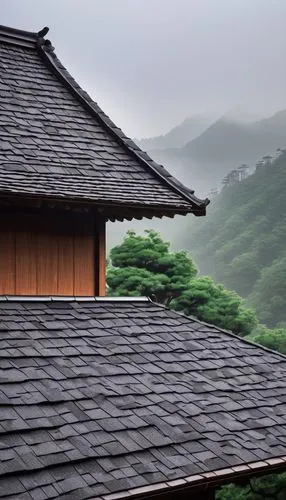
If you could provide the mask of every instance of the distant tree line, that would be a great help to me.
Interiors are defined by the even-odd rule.
[[[265,155],[260,159],[256,162],[254,166],[251,166],[247,164],[242,164],[228,172],[222,180],[221,183],[222,189],[212,188],[207,196],[211,199],[215,198],[221,191],[221,190],[234,185],[244,180],[249,176],[260,170],[261,168],[270,167],[275,160],[284,153],[286,152],[286,149],[277,148],[273,155]]]
[[[279,331],[275,336],[275,346],[282,330],[286,328],[286,162],[286,151],[280,151],[276,159],[264,158],[264,167],[259,167],[254,174],[247,177],[244,182],[240,182],[223,190],[213,201],[209,209],[207,217],[195,226],[190,220],[189,231],[181,235],[180,243],[191,251],[202,273],[210,276],[216,281],[223,283],[226,288],[234,290],[245,299],[247,304],[254,309],[260,323],[265,324],[268,329],[278,329]],[[264,329],[260,334],[262,338],[266,339],[266,333]],[[281,345],[284,353],[286,349]]]

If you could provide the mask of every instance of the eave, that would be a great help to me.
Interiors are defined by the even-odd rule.
[[[239,465],[225,469],[221,469],[210,472],[198,474],[142,487],[116,493],[102,497],[102,500],[120,500],[124,499],[137,500],[145,499],[164,500],[169,499],[168,495],[174,500],[186,495],[198,495],[194,498],[203,498],[204,491],[210,492],[228,483],[245,484],[254,477],[270,474],[278,474],[286,471],[286,456]]]
[[[152,160],[146,152],[141,151],[139,147],[118,128],[110,119],[88,95],[87,93],[83,91],[66,69],[62,65],[54,53],[50,42],[46,41],[48,44],[44,43],[39,45],[39,51],[41,56],[57,76],[91,114],[105,127],[124,148],[149,169],[166,184],[183,197],[187,201],[196,206],[197,211],[205,208],[211,202],[208,198],[201,200],[194,195],[194,190],[191,190],[182,185],[179,181],[169,174],[164,167]]]
[[[171,202],[172,207],[166,208],[166,213],[193,213],[196,215],[205,215],[209,199],[201,200],[194,195],[194,191],[187,188],[165,170],[165,168],[153,161],[145,152],[141,151],[135,143],[124,135],[124,133],[111,121],[94,101],[80,87],[68,72],[62,65],[54,53],[54,50],[50,41],[44,38],[48,31],[48,28],[44,28],[37,33],[14,29],[0,26],[0,41],[24,48],[30,48],[36,50],[44,64],[49,69],[68,91],[82,106],[101,126],[109,135],[129,156],[130,160],[138,162],[146,171],[152,173],[157,182],[169,189],[178,199],[178,203]],[[147,203],[142,205],[146,210],[146,213],[154,209],[153,216],[157,216],[161,217],[161,208],[156,213],[157,207],[150,207]],[[186,209],[181,209],[184,204]],[[128,205],[125,203],[127,210]]]
[[[127,204],[125,203],[116,203],[99,201],[95,202],[71,197],[58,198],[54,196],[49,196],[29,195],[17,193],[0,193],[0,202],[3,206],[3,208],[8,207],[15,209],[31,208],[54,210],[70,210],[94,212],[98,213],[101,217],[112,222],[135,219],[140,220],[144,218],[160,218],[164,217],[173,218],[177,215],[181,215],[185,216],[191,212],[197,216],[205,216],[205,210],[203,209],[196,211],[187,209],[183,207],[175,210],[167,206],[159,206],[155,207],[151,206],[141,205],[135,202]]]

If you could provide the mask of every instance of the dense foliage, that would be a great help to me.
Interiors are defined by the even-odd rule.
[[[199,319],[216,325],[241,335],[245,335],[250,334],[257,322],[254,312],[250,309],[246,308],[240,296],[236,293],[226,289],[223,285],[215,283],[210,277],[198,277],[189,281],[187,289],[174,301],[173,305],[175,309],[184,311],[186,314],[195,316]]]
[[[253,288],[253,291],[250,298],[261,320],[267,324],[276,324],[280,326],[286,326],[286,312],[285,308],[286,302],[285,294],[286,290],[286,254],[285,256],[274,260],[271,265],[262,269],[260,275]]]
[[[187,237],[181,234],[180,244],[191,250],[203,274],[208,274],[229,288],[235,290],[242,296],[247,299],[249,305],[255,307],[259,320],[271,327],[282,326],[286,321],[286,200],[285,192],[286,185],[286,152],[270,164],[260,167],[256,173],[236,185],[228,187],[215,199],[209,208],[207,217],[203,220],[191,221]]]
[[[197,277],[197,269],[190,256],[185,251],[175,252],[170,252],[169,243],[163,241],[157,232],[151,231],[146,231],[144,236],[137,235],[135,232],[129,231],[122,244],[113,248],[110,253],[112,265],[108,270],[107,279],[109,294],[118,296],[123,295],[131,296],[146,295],[163,304],[167,304],[176,309],[197,317],[202,320],[230,330],[241,335],[248,335],[257,323],[254,313],[245,307],[242,299],[234,292],[228,290],[222,285],[215,283],[210,277]]]
[[[196,274],[197,270],[195,265],[186,252],[183,251],[174,253],[169,251],[169,243],[163,241],[156,231],[146,231],[144,236],[136,235],[135,231],[129,231],[121,244],[113,248],[110,253],[112,267],[108,269],[107,277],[107,281],[109,288],[109,293],[117,296],[124,295],[146,295],[161,303],[168,304],[186,290],[189,282]]]
[[[216,495],[216,500],[286,500],[286,472],[278,475],[274,474],[265,476],[260,478],[256,478],[251,480],[248,485],[242,487],[231,484],[225,486],[218,491]]]
[[[247,338],[252,341],[259,344],[263,345],[268,348],[274,350],[278,351],[281,353],[286,355],[286,329],[278,328],[272,330],[262,325],[258,325],[251,333]]]

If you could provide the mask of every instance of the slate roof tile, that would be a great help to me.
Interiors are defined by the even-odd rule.
[[[285,357],[246,342],[220,330],[200,323],[149,302],[79,301],[9,301],[0,301],[0,308],[5,326],[1,333],[0,348],[0,368],[3,374],[0,384],[2,397],[0,446],[2,450],[0,474],[0,498],[39,495],[46,497],[87,498],[183,477],[284,455],[286,442],[284,380],[286,369]],[[221,361],[217,369],[207,363],[205,358]],[[8,473],[15,483],[8,489],[7,477]],[[97,323],[94,334],[89,325]],[[167,334],[162,333],[162,325],[167,328]],[[236,349],[228,349],[233,341]],[[14,329],[20,322],[22,329]],[[146,336],[146,329],[154,332]],[[241,364],[233,366],[238,358]],[[224,356],[227,348],[230,356]]]
[[[76,83],[64,68],[53,52],[47,48],[47,44],[35,34],[17,31],[12,34],[10,29],[2,26],[0,30],[0,59],[1,63],[0,100],[1,119],[0,154],[0,192],[8,195],[19,194],[44,198],[55,197],[60,200],[69,199],[100,204],[119,204],[131,207],[144,207],[156,215],[194,212],[203,216],[208,200],[198,200],[191,191],[182,185],[123,134],[81,88]],[[23,38],[29,38],[29,44],[23,43]],[[116,218],[116,212],[113,208],[112,216]]]

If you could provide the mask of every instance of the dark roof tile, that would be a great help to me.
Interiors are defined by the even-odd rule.
[[[286,369],[285,357],[249,343],[217,328],[204,325],[150,302],[90,301],[30,301],[0,300],[0,310],[4,324],[0,344],[1,393],[3,398],[0,445],[3,453],[0,475],[0,499],[9,495],[16,500],[24,493],[71,498],[86,498],[154,484],[159,481],[174,479],[283,455],[286,447],[284,381]],[[204,358],[219,361],[219,368],[215,369]],[[232,367],[239,358],[239,366]],[[166,336],[161,325],[167,329]]]
[[[29,44],[23,43],[23,34],[2,26],[0,32],[1,83],[0,88],[1,129],[0,156],[0,192],[7,195],[35,196],[45,198],[53,197],[59,200],[70,200],[100,204],[117,205],[144,209],[153,215],[184,213],[192,212],[198,215],[204,215],[208,200],[200,200],[194,196],[193,192],[182,185],[123,134],[71,77],[51,50],[36,34],[26,32],[25,37],[29,37]],[[116,218],[116,209],[110,210],[110,215]]]

